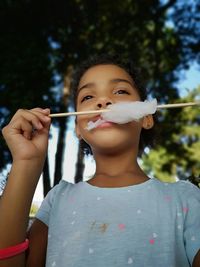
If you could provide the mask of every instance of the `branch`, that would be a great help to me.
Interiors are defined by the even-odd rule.
[[[169,2],[162,6],[158,9],[157,15],[159,15],[163,13],[169,8],[173,6],[177,1],[178,0],[169,0]]]

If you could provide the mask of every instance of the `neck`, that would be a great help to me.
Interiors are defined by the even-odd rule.
[[[92,179],[88,181],[91,184],[100,187],[120,187],[132,185],[141,183],[146,181],[149,179],[139,166],[137,160],[137,153],[134,153],[134,151],[127,151],[122,154],[108,155],[103,154],[94,155],[96,163],[96,171]]]

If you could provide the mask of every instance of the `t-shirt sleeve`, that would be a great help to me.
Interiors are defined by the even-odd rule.
[[[200,248],[200,189],[199,189],[195,186],[191,184],[188,184],[187,189],[185,192],[185,205],[183,205],[183,212],[185,213],[184,232],[184,239],[187,256],[191,265],[191,267],[195,256],[199,250]]]
[[[48,226],[49,224],[49,219],[52,206],[58,189],[59,185],[56,185],[54,188],[49,191],[42,203],[35,217],[44,223]]]

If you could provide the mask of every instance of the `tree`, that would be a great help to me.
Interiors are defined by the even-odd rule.
[[[140,1],[127,0],[122,2],[118,0],[113,1],[65,0],[56,1],[22,0],[13,1],[1,0],[0,13],[1,31],[0,48],[3,52],[0,56],[1,63],[0,70],[0,91],[1,95],[0,102],[0,123],[1,127],[8,121],[17,108],[21,107],[28,108],[35,106],[51,106],[52,112],[66,111],[73,105],[67,98],[66,103],[63,107],[63,80],[66,74],[66,70],[68,66],[76,67],[80,61],[94,53],[111,52],[121,53],[124,57],[131,57],[136,65],[140,66],[148,91],[161,102],[177,101],[179,94],[175,84],[178,79],[178,70],[188,67],[188,62],[195,57],[199,60],[199,43],[200,37],[198,24],[200,4],[193,1],[169,0],[164,2],[156,0]],[[55,184],[62,178],[62,158],[65,134],[67,130],[66,123],[54,119],[54,124],[59,127],[60,135],[59,141],[62,146],[58,144],[57,162],[55,175],[56,179]],[[11,160],[4,142],[1,136],[0,143],[0,171]],[[47,164],[44,172],[47,185],[45,192],[49,190],[50,185]],[[163,136],[174,128],[169,130],[163,128]],[[76,166],[83,166],[80,161]],[[173,115],[169,113],[169,120]],[[78,156],[81,162],[83,157]]]
[[[169,113],[173,114],[175,112],[172,110],[163,111],[163,115],[164,119],[159,123],[158,127],[162,127],[167,129],[169,123],[174,126],[174,132],[172,128],[166,140],[166,134],[165,137],[160,139],[157,146],[153,149],[144,154],[142,158],[143,162],[144,169],[149,173],[164,181],[174,181],[178,178],[184,180],[191,180],[197,185],[199,184],[200,168],[200,160],[199,162],[200,154],[200,133],[200,113],[198,107],[189,107],[185,108],[182,108],[178,114],[172,118],[170,115],[170,122],[168,122]],[[180,102],[192,102],[196,99],[197,100],[200,94],[200,87],[188,93],[189,94],[181,99],[180,98]]]

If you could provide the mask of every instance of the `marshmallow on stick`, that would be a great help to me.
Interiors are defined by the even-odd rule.
[[[121,124],[127,123],[134,120],[138,120],[142,118],[147,115],[155,113],[157,108],[157,100],[155,99],[151,101],[147,101],[147,100],[143,102],[139,101],[131,102],[119,102],[108,106],[110,112],[104,113],[101,115],[104,120],[116,123]]]
[[[69,112],[49,114],[49,117],[54,118],[70,116],[90,115],[93,114],[101,114],[105,112],[109,112],[110,111],[107,107],[107,109],[89,110],[81,111]],[[189,102],[183,103],[167,104],[163,104],[157,105],[157,109],[179,108],[183,107],[196,106],[200,106],[200,101],[196,101],[198,102]]]
[[[129,102],[118,102],[114,104],[108,106],[109,111],[101,114],[101,118],[94,122],[89,120],[88,125],[86,129],[91,130],[95,128],[103,123],[107,121],[116,123],[120,124],[124,124],[135,120],[136,121],[142,118],[147,115],[156,113],[157,107],[157,101],[158,100],[154,99],[151,101],[147,101],[147,100],[143,102],[141,101]]]
[[[200,106],[200,101],[192,102],[181,103],[169,104],[165,104],[157,105],[157,101],[155,98],[154,100],[141,102],[142,101],[130,102],[119,102],[108,106],[107,109],[91,110],[80,111],[76,112],[59,113],[53,114],[51,114],[48,116],[52,118],[57,117],[62,117],[75,115],[76,116],[96,114],[101,114],[101,118],[95,122],[91,121],[88,124],[87,129],[90,130],[100,125],[104,122],[108,121],[120,124],[126,123],[134,120],[138,120],[143,117],[150,114],[154,114],[155,113],[157,109],[176,108],[194,106]]]

